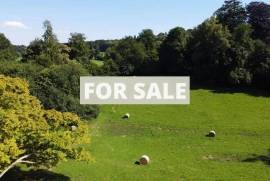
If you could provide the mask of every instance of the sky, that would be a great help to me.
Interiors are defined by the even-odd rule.
[[[186,28],[193,28],[208,18],[223,4],[223,0],[7,0],[1,2],[0,10],[1,14],[0,19],[0,32],[5,34],[8,39],[14,44],[19,45],[23,44],[27,45],[33,40],[40,37],[43,33],[42,24],[45,19],[49,20],[52,24],[55,32],[60,42],[67,42],[71,32],[85,33],[87,40],[108,39],[115,39],[122,38],[129,35],[137,35],[141,30],[151,28],[155,34],[162,32],[167,32],[174,27],[179,26]],[[253,0],[243,0],[243,4],[247,4]],[[264,0],[264,2],[270,2],[270,0]]]

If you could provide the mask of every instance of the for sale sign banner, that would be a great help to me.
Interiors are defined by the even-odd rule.
[[[88,77],[80,77],[80,103],[83,104],[190,104],[190,77],[114,77],[102,77],[90,76]]]

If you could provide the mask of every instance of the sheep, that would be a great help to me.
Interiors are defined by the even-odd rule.
[[[75,125],[71,126],[71,130],[74,131],[78,130],[77,129],[77,126],[73,126]]]
[[[210,137],[215,137],[216,136],[216,132],[213,130],[211,131],[205,136]]]
[[[125,119],[129,119],[130,118],[130,114],[128,113],[127,113],[121,118]]]

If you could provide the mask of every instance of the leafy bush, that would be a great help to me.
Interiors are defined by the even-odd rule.
[[[39,100],[35,97],[30,95],[27,82],[21,79],[6,77],[0,74],[0,155],[0,172],[4,170],[12,163],[23,155],[30,155],[29,160],[35,162],[30,166],[40,168],[49,168],[56,165],[59,161],[63,161],[69,158],[70,159],[89,160],[90,156],[88,152],[84,151],[79,145],[82,144],[89,143],[88,126],[76,115],[72,113],[62,113],[55,110],[44,110]],[[76,131],[72,130],[70,126],[76,126]]]
[[[89,119],[93,118],[97,116],[99,112],[98,106],[84,105],[80,105],[79,97],[80,87],[80,76],[88,75],[88,73],[79,63],[73,62],[63,65],[56,65],[52,66],[41,71],[41,72],[35,79],[35,86],[32,90],[34,95],[38,97],[46,108],[51,109],[55,109],[59,111],[67,111],[75,113],[82,117],[82,118]]]

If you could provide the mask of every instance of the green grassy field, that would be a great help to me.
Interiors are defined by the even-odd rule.
[[[253,96],[241,93],[232,94],[228,93],[216,93],[206,90],[193,90],[191,94],[191,106],[103,106],[99,118],[91,123],[91,128],[92,144],[86,147],[91,151],[95,161],[87,164],[83,162],[69,161],[61,164],[52,171],[66,175],[75,181],[106,180],[124,180],[128,181],[133,180],[159,180],[166,181],[189,180],[204,181],[221,180],[232,181],[261,180],[266,181],[270,180],[270,157],[269,153],[270,143],[270,98]],[[151,164],[147,166],[138,166],[133,163],[143,154],[149,155],[151,159]],[[216,138],[209,138],[205,137],[206,133],[213,128],[218,133]],[[121,116],[128,112],[132,116],[128,121],[122,120]]]
[[[91,60],[91,62],[99,67],[102,67],[104,64],[104,62],[99,60],[93,60],[95,59]]]

